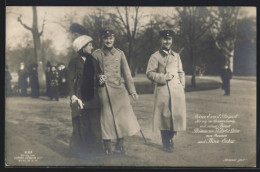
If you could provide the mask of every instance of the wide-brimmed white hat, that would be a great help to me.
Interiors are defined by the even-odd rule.
[[[74,40],[73,45],[73,49],[77,52],[81,49],[87,44],[93,40],[90,36],[85,35],[81,35],[83,36],[80,36]]]

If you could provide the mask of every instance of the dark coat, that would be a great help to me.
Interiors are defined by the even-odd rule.
[[[38,65],[36,63],[32,63],[29,68],[29,75],[31,90],[31,96],[34,97],[39,97],[39,85],[38,74],[37,69]]]
[[[84,105],[84,109],[79,109],[77,103],[71,104],[71,110],[73,130],[71,139],[70,144],[70,152],[78,156],[80,154],[84,156],[92,156],[88,153],[93,152],[98,152],[102,149],[100,119],[100,104],[98,99],[96,85],[94,85],[94,98],[87,102],[83,101]],[[81,93],[81,86],[83,80],[84,68],[84,61],[81,57],[77,57],[70,60],[68,67],[68,82],[70,98],[73,95],[77,96],[80,100],[82,98]],[[96,83],[95,74],[94,77],[94,83]],[[93,63],[95,61],[92,57]]]
[[[80,100],[81,98],[81,89],[82,80],[84,69],[84,60],[81,58],[83,57],[78,57],[71,59],[68,66],[68,79],[69,93],[70,97],[73,95],[77,96]],[[84,104],[84,108],[87,109],[100,108],[100,104],[98,99],[96,86],[95,84],[94,89],[94,98],[91,100],[87,102],[83,102]],[[77,107],[75,104],[75,107],[72,106],[72,116],[78,116],[79,114],[79,110],[78,112]],[[96,84],[97,82],[96,78],[94,78],[94,83]],[[94,59],[93,58],[93,63],[96,63]]]
[[[21,89],[25,88],[25,90],[28,86],[27,79],[28,75],[28,71],[26,69],[20,70],[22,69],[19,69],[18,74],[19,77],[18,82],[19,88]]]
[[[221,77],[222,81],[226,81],[231,79],[232,77],[232,73],[230,69],[229,68],[227,69],[223,69],[221,72]]]
[[[61,70],[59,70],[59,87],[60,95],[65,97],[66,96],[68,95],[68,89],[67,74],[68,72],[66,68],[65,68]]]
[[[47,68],[45,72],[46,80],[47,96],[48,95],[49,97],[50,91],[50,71],[51,73],[50,67],[47,66]]]
[[[232,77],[232,73],[230,69],[228,67],[227,69],[223,69],[221,72],[221,76],[220,74],[223,83],[222,84],[222,89],[226,89],[225,90],[227,89],[228,93],[230,91],[228,91],[230,87],[230,80]]]
[[[6,91],[6,96],[10,96],[12,92],[11,85],[12,76],[11,75],[9,71],[7,70],[5,70],[5,83],[6,89],[5,87]]]

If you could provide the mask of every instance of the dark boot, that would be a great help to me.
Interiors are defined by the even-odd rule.
[[[111,140],[102,140],[104,141],[104,145],[105,155],[110,156],[112,155],[111,146]]]
[[[118,140],[117,138],[117,142],[115,146],[115,152],[121,155],[125,155],[125,152],[123,144],[124,140],[123,138],[119,138]]]
[[[172,138],[171,135],[173,135],[172,133],[174,132],[167,130],[161,130],[161,135],[163,147],[163,150],[168,153],[174,152],[172,150],[172,148],[173,142],[171,146],[171,144],[172,140],[171,142]]]

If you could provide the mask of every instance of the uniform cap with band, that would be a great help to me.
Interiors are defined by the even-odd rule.
[[[114,29],[110,26],[106,26],[108,27],[103,27],[105,28],[101,29],[100,34],[101,32],[101,36],[105,37],[114,36]]]
[[[160,31],[159,32],[160,36],[165,38],[170,37],[171,37],[175,34],[174,31],[170,30],[162,30]]]

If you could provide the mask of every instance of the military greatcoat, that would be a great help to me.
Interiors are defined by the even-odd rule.
[[[181,131],[186,130],[186,107],[184,91],[185,83],[185,75],[182,67],[182,63],[180,58],[178,54],[172,51],[169,53],[161,49],[150,56],[147,69],[146,74],[149,79],[155,83],[155,88],[154,92],[155,98],[153,114],[153,130],[171,130],[171,119],[173,123],[173,131]],[[168,72],[174,76],[172,80],[166,82],[165,75]]]
[[[100,99],[101,105],[101,119],[102,139],[112,139],[121,138],[126,136],[130,136],[136,134],[140,129],[139,125],[130,103],[129,94],[136,92],[134,84],[128,64],[125,56],[123,51],[117,49],[113,47],[110,51],[105,49],[98,49],[92,53],[93,57],[97,60],[97,64],[98,74],[102,74],[108,77],[106,82],[107,88],[107,92],[105,86],[98,88],[98,94]],[[109,103],[110,98],[111,107]],[[114,119],[112,118],[114,114]]]

